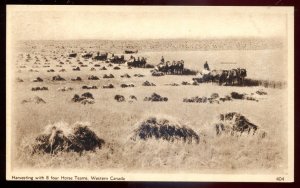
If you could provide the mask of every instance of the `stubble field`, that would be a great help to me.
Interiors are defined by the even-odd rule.
[[[28,46],[15,55],[12,89],[12,142],[12,168],[60,168],[104,170],[148,171],[155,172],[190,172],[203,173],[207,172],[216,173],[285,173],[287,168],[287,89],[262,88],[269,95],[259,96],[259,101],[238,100],[222,102],[218,104],[202,103],[184,103],[182,98],[190,98],[196,96],[209,96],[213,93],[218,93],[221,97],[234,91],[247,94],[254,93],[263,87],[251,87],[221,86],[210,83],[196,85],[180,85],[184,81],[191,82],[194,76],[174,75],[167,75],[160,77],[153,77],[150,72],[151,69],[137,68],[128,69],[127,65],[120,65],[120,70],[115,70],[104,62],[96,62],[90,59],[86,61],[82,58],[70,58],[67,63],[67,55],[72,49],[80,54],[80,47],[64,48],[43,48],[39,46]],[[134,56],[147,57],[149,64],[158,64],[162,55],[167,60],[185,60],[185,67],[201,71],[206,60],[212,69],[218,69],[238,67],[247,68],[249,78],[286,81],[286,67],[281,50],[249,50],[245,51],[231,50],[223,51],[186,51],[140,52]],[[63,152],[56,155],[42,154],[29,155],[24,146],[31,141],[48,125],[60,121],[72,124],[78,121],[90,123],[92,128],[98,136],[106,141],[104,147],[93,152],[86,152],[81,155],[72,152],[68,153]],[[176,121],[189,126],[200,136],[200,144],[189,144],[178,141],[172,142],[152,139],[146,141],[140,140],[134,141],[130,139],[139,122],[151,116],[162,117]],[[263,138],[258,135],[249,135],[235,136],[225,135],[217,136],[213,125],[219,113],[238,112],[245,116],[261,130],[266,132],[267,136]],[[92,92],[96,103],[84,105],[70,101],[75,94],[81,94],[85,92]],[[168,98],[168,102],[149,102],[143,100],[154,92]],[[137,100],[132,102],[117,102],[113,97],[118,94],[123,95],[127,100],[130,95],[136,96]],[[45,104],[26,103],[22,105],[22,100],[38,96],[45,100]],[[72,71],[72,65],[78,66],[79,60],[89,67],[80,67],[82,71]],[[21,54],[30,54],[32,58],[29,63],[17,56]],[[31,91],[32,87],[43,86],[48,87],[49,91]],[[99,88],[94,90],[85,90],[80,87],[84,85],[93,85]],[[64,86],[73,87],[72,91],[61,92],[57,89]],[[61,75],[66,81],[51,81],[54,75]],[[144,81],[154,82],[157,86],[141,86]],[[112,83],[116,88],[103,90],[102,86]],[[127,84],[132,83],[136,87],[128,88],[120,88],[123,83]],[[82,77],[83,82],[75,82],[70,79],[78,76]],[[38,83],[31,81],[37,77],[41,77],[45,81]],[[104,74],[111,74],[116,78],[106,79],[102,78]],[[90,75],[98,76],[100,80],[87,80]],[[45,63],[44,56],[48,59],[49,67],[42,67]],[[100,64],[95,71],[89,70],[96,64]],[[132,78],[121,78],[126,72]],[[145,77],[134,77],[133,74],[143,74]],[[35,55],[39,60],[39,64],[35,64]],[[220,62],[233,62],[237,64],[224,64]],[[178,86],[165,85],[177,82]],[[108,70],[98,70],[105,65]],[[84,49],[88,51],[97,51],[97,49]],[[29,72],[30,68],[40,72]],[[16,82],[17,78],[21,79],[25,82]],[[26,65],[26,68],[17,68],[21,65]],[[57,72],[64,68],[67,72]],[[53,68],[56,72],[46,72]],[[56,67],[63,61],[62,67]],[[129,59],[127,54],[124,59]],[[40,67],[31,68],[35,65]]]

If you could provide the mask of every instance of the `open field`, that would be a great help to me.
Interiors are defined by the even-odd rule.
[[[12,99],[13,99],[12,130],[15,135],[12,139],[13,168],[72,168],[106,170],[107,169],[133,171],[146,171],[157,172],[173,170],[186,172],[237,173],[254,173],[258,172],[275,173],[286,173],[287,167],[287,89],[276,89],[256,87],[219,86],[211,83],[197,85],[180,85],[184,81],[191,82],[194,76],[178,75],[167,75],[159,77],[151,76],[150,69],[138,68],[129,69],[125,64],[120,65],[120,70],[115,70],[104,62],[96,62],[91,59],[75,58],[68,59],[67,55],[73,50],[79,53],[86,51],[98,51],[97,46],[91,49],[78,46],[65,46],[61,48],[64,44],[54,45],[50,48],[31,44],[21,48],[19,52],[15,54]],[[229,50],[207,51],[184,50],[170,51],[141,51],[133,56],[147,57],[147,61],[151,64],[158,64],[162,55],[167,60],[185,60],[185,67],[200,71],[203,67],[203,63],[207,61],[212,69],[225,69],[237,67],[247,68],[248,78],[271,80],[287,81],[287,67],[285,58],[281,49],[268,49],[266,50]],[[74,153],[60,153],[56,155],[40,154],[30,155],[24,147],[27,141],[32,141],[48,124],[63,121],[72,124],[78,121],[89,122],[94,130],[106,143],[103,148],[92,152],[86,152],[81,155]],[[165,117],[189,126],[200,136],[200,144],[190,144],[179,142],[172,143],[160,140],[134,141],[130,139],[139,122],[150,116]],[[239,137],[227,135],[217,136],[213,126],[219,113],[238,112],[245,116],[268,135],[263,138],[257,135],[243,135]],[[227,95],[234,91],[249,94],[254,93],[260,89],[267,91],[268,95],[258,96],[259,101],[238,100],[223,102],[218,104],[202,103],[184,103],[182,99],[197,96],[209,96],[213,93],[217,93],[221,96]],[[88,91],[93,94],[95,103],[85,105],[70,101],[75,94],[81,94]],[[154,92],[168,98],[168,102],[149,102],[143,100]],[[46,104],[22,104],[22,100],[38,96],[45,100]],[[80,67],[81,71],[72,71],[73,65],[78,66],[78,62],[82,62],[89,67]],[[32,87],[44,86],[48,87],[48,91],[31,91]],[[113,97],[118,94],[126,98],[126,102],[117,102]],[[63,86],[73,87],[72,91],[61,92],[57,89]],[[66,81],[51,81],[52,77],[60,74]],[[98,89],[87,90],[81,89],[83,85],[97,86]],[[154,82],[157,86],[141,86],[144,81]],[[102,86],[112,83],[116,88],[103,90]],[[126,88],[119,87],[123,84],[133,83],[136,87]],[[127,100],[131,94],[136,96],[137,100],[131,103]],[[70,80],[78,76],[82,77],[83,82],[75,82]],[[113,74],[114,78],[106,79],[102,78],[104,74]],[[90,75],[98,76],[100,80],[87,80]],[[42,77],[43,82],[31,82],[38,77]],[[25,61],[26,54],[31,54],[31,60]],[[89,70],[96,64],[100,64],[95,71]],[[42,67],[46,63],[44,56],[48,59],[49,67]],[[132,78],[121,78],[126,72]],[[141,74],[145,77],[134,77],[133,74]],[[165,85],[177,82],[178,86]],[[16,82],[17,78],[21,79],[25,82]],[[98,70],[104,66],[108,70]],[[39,72],[29,72],[30,68]],[[51,68],[56,72],[46,72]],[[125,60],[131,55],[125,54]],[[58,72],[63,68],[67,72]],[[24,59],[20,58],[19,54],[23,54]],[[222,62],[231,63],[237,64],[222,64]],[[18,68],[25,65],[27,68]],[[35,56],[40,60],[37,62]]]
[[[136,56],[146,57],[149,64],[155,65],[159,63],[162,56],[168,61],[179,60],[183,59],[186,63],[186,67],[199,71],[203,70],[203,64],[207,61],[212,69],[228,69],[240,67],[248,70],[248,77],[255,79],[282,81],[287,81],[287,63],[285,54],[281,42],[274,40],[267,41],[245,40],[236,40],[239,42],[229,41],[232,43],[231,48],[227,49],[209,47],[207,49],[201,46],[193,45],[193,41],[181,41],[185,44],[184,46],[177,44],[181,42],[167,40],[164,42],[159,43],[159,41],[154,40],[154,42],[148,41],[136,42],[138,41],[130,41],[130,43],[125,41],[84,41],[27,41],[22,43],[18,43],[18,50],[25,53],[27,52],[33,55],[44,55],[49,57],[53,56],[57,56],[58,60],[65,60],[60,55],[66,56],[72,51],[84,53],[84,51],[93,52],[113,52],[116,54],[123,54],[123,49],[127,46],[132,46],[140,50]],[[220,43],[228,43],[228,41],[216,40],[215,44],[209,40],[208,46],[220,46]],[[240,49],[237,47],[240,42],[245,47]],[[129,58],[130,54],[125,54],[125,59]],[[206,41],[199,41],[205,44]],[[153,45],[156,41],[159,44]],[[274,43],[269,44],[272,41]]]

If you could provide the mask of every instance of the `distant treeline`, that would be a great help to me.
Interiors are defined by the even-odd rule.
[[[123,51],[128,48],[145,51],[154,51],[161,50],[159,51],[184,50],[252,50],[275,49],[279,49],[283,48],[284,39],[278,38],[226,38],[224,39],[160,39],[138,40],[77,40],[55,41],[51,40],[35,41],[23,41],[23,44],[32,45],[37,45],[42,44],[51,46],[72,47],[78,47],[78,43],[81,48],[99,48],[103,50],[114,51]]]

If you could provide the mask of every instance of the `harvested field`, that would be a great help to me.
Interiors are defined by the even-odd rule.
[[[108,44],[100,41],[87,41],[83,42],[73,41],[26,41],[19,44],[15,67],[25,66],[21,72],[14,68],[12,104],[14,108],[12,115],[12,131],[16,134],[12,139],[12,148],[14,161],[13,168],[56,169],[62,168],[95,170],[122,169],[128,172],[137,172],[141,169],[146,171],[159,173],[173,170],[195,173],[216,173],[253,174],[263,171],[267,173],[281,173],[287,169],[287,133],[287,109],[287,88],[256,86],[249,87],[239,86],[220,86],[214,83],[198,83],[193,81],[194,75],[167,75],[155,72],[153,68],[130,68],[125,64],[111,64],[90,58],[86,60],[81,56],[85,51],[90,52],[105,51],[100,47]],[[286,70],[271,72],[276,67],[284,67],[281,49],[255,50],[199,51],[195,50],[161,51],[156,50],[149,51],[140,49],[136,55],[147,58],[147,64],[157,65],[163,55],[166,60],[184,59],[187,69],[198,71],[203,70],[203,63],[207,60],[211,68],[220,69],[239,67],[246,67],[249,79],[286,81]],[[62,145],[70,146],[71,142],[64,140],[67,134],[63,134],[62,140],[55,145],[57,153],[50,155],[49,148],[43,146],[47,152],[25,153],[28,143],[34,142],[39,135],[44,132],[48,124],[53,125],[61,120],[72,127],[77,122],[88,122],[93,126],[92,131],[105,142],[101,147],[89,150],[79,145],[70,147],[68,152],[63,152]],[[243,122],[243,117],[258,128],[253,136],[254,127],[248,135],[248,126],[235,129],[237,133],[233,136],[224,132],[233,130],[236,120],[221,121],[218,115],[236,112]],[[39,59],[40,67],[35,69],[40,72],[28,72],[36,62],[35,55]],[[41,92],[31,91],[31,88],[42,87],[49,89]],[[65,81],[56,81],[58,72]],[[236,62],[236,64],[224,64],[220,62]],[[48,134],[41,141],[47,143]],[[78,55],[69,58],[69,54],[74,53]],[[26,61],[28,53],[32,58]],[[131,54],[124,54],[126,60]],[[219,122],[219,135],[216,127]],[[52,68],[55,72],[46,72]],[[263,138],[261,130],[266,133]],[[39,99],[33,97],[39,94]],[[65,72],[58,71],[65,68]],[[130,87],[123,88],[123,84]],[[121,68],[116,71],[114,67]],[[240,130],[244,129],[242,136]],[[18,82],[19,78],[24,82]],[[254,102],[252,98],[259,101]]]

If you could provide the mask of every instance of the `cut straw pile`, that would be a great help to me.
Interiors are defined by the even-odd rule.
[[[80,153],[84,151],[93,151],[97,148],[101,148],[104,143],[104,141],[96,135],[94,131],[91,130],[88,123],[78,122],[72,125],[70,125],[64,122],[57,122],[59,123],[51,124],[47,125],[43,133],[37,136],[35,140],[32,145],[32,153],[48,153],[55,154],[60,151],[69,152],[71,151]]]
[[[240,135],[245,134],[252,135],[256,134],[256,133],[259,128],[258,126],[252,123],[243,115],[239,113],[233,112],[228,112],[230,113],[220,114],[218,123],[215,124],[216,134],[219,135],[223,134]],[[264,132],[263,131],[262,137],[265,137],[266,133]]]
[[[191,143],[194,141],[198,144],[200,139],[196,132],[190,128],[180,125],[179,124],[175,122],[171,122],[168,120],[163,118],[159,119],[158,119],[154,117],[151,117],[143,121],[138,124],[138,128],[134,130],[134,135],[130,138],[133,140],[139,139],[143,140],[147,140],[152,138],[165,140],[168,141],[173,142],[176,140]]]

